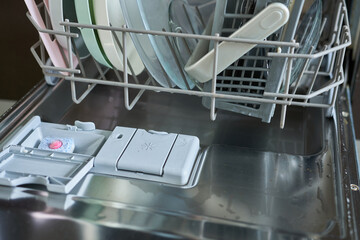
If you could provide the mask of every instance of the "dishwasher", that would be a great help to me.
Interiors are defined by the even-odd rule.
[[[343,66],[346,48],[351,45],[350,26],[345,1],[296,0],[158,0],[83,1],[25,0],[28,10],[27,16],[41,38],[30,49],[44,74],[44,79],[2,116],[0,123],[0,239],[272,239],[359,239],[360,211],[359,167],[357,157],[349,91],[347,87],[347,68]],[[64,10],[60,15],[55,12],[60,8]]]

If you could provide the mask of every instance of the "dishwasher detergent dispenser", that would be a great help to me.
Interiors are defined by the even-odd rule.
[[[94,174],[101,174],[159,182],[184,187],[193,183],[201,162],[199,139],[194,136],[123,127],[117,127],[112,131],[98,130],[93,123],[76,121],[74,126],[41,122],[40,117],[36,116],[30,120],[3,146],[3,150],[0,154],[0,185],[15,186],[26,184],[36,184],[46,186],[49,191],[67,193],[90,171]]]

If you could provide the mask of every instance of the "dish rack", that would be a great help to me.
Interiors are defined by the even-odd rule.
[[[62,32],[52,30],[48,15],[43,3],[38,4],[39,10],[44,13],[46,28],[41,28],[28,12],[27,16],[39,33],[46,33],[53,36],[58,35],[67,37],[67,49],[74,49],[74,54],[80,59],[77,49],[73,48],[75,39],[78,35],[69,31],[72,27],[111,31],[116,41],[123,53],[123,63],[124,69],[122,73],[115,69],[106,68],[98,63],[93,59],[93,63],[97,72],[96,77],[87,72],[84,62],[80,61],[76,68],[71,57],[73,53],[69,51],[69,60],[66,68],[52,67],[47,60],[47,54],[41,39],[31,47],[31,51],[37,62],[42,69],[48,83],[55,84],[54,80],[60,78],[70,82],[72,99],[77,104],[81,103],[97,84],[124,88],[124,102],[126,110],[131,110],[139,100],[145,91],[149,91],[191,95],[210,99],[210,119],[214,121],[217,115],[216,108],[216,103],[219,99],[250,104],[273,104],[281,106],[280,128],[284,128],[288,106],[294,106],[311,107],[328,109],[334,106],[340,87],[345,81],[344,72],[342,66],[346,49],[351,43],[350,28],[345,0],[338,1],[335,19],[329,39],[328,45],[323,46],[321,50],[314,53],[313,51],[306,54],[296,54],[296,49],[300,45],[294,40],[289,42],[283,41],[255,40],[202,35],[146,30],[131,29],[124,25],[122,28],[81,24],[66,20],[59,24],[64,26],[66,31]],[[129,71],[133,72],[132,68],[127,59],[127,45],[125,39],[127,34],[147,34],[164,37],[169,39],[176,38],[206,40],[212,41],[214,46],[214,64],[210,91],[201,91],[201,86],[194,90],[162,87],[156,84],[149,74],[145,81],[140,81],[134,73],[129,78]],[[277,50],[273,52],[267,52],[266,58],[273,59],[285,59],[286,68],[282,83],[282,90],[278,92],[263,91],[259,96],[234,95],[230,93],[217,93],[217,73],[218,47],[220,41],[252,44],[256,44],[266,47],[270,47]],[[306,63],[302,69],[300,75],[292,86],[290,82],[293,62],[297,59],[305,59]],[[78,97],[77,83],[88,83],[87,89]],[[309,83],[305,92],[299,90],[299,86],[305,77]],[[325,70],[320,69],[326,55],[331,65]],[[129,89],[137,90],[136,96],[131,99]],[[122,46],[117,36],[116,32],[122,32]],[[108,79],[110,70],[114,73],[115,79]],[[323,30],[327,21],[324,17],[321,30]],[[323,81],[325,76],[327,80]]]

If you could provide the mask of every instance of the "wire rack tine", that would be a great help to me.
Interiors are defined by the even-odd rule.
[[[336,102],[336,97],[335,96],[337,96],[339,87],[335,87],[334,91],[334,97],[331,104],[331,107],[334,107]]]
[[[79,104],[83,101],[94,88],[97,84],[91,84],[89,85],[87,90],[83,92],[83,93],[78,99],[77,97],[76,90],[75,81],[71,81],[70,83],[71,85],[71,89],[72,99],[74,103]]]
[[[187,89],[190,90],[190,87],[188,83],[184,72],[177,57],[174,49],[172,45],[168,36],[165,36],[166,41],[173,57],[180,73],[183,81],[184,82]],[[162,31],[166,32],[166,31],[163,27]]]
[[[86,77],[85,69],[81,60],[80,61],[80,56],[77,46],[76,46],[74,38],[70,38],[71,40],[74,52],[77,58],[78,60],[79,58],[78,64],[81,71],[82,76],[85,77]]]
[[[72,44],[71,37],[69,36],[65,37],[67,38],[67,46],[68,54],[69,64],[69,68],[74,69],[73,55],[72,48]],[[70,29],[71,27],[69,26],[65,28],[65,31],[69,33],[70,33]],[[67,20],[66,18],[65,22],[69,22],[68,18]],[[72,73],[71,73],[72,75],[74,74]]]
[[[71,89],[72,97],[73,101],[77,104],[81,103],[88,95],[93,89],[96,85],[97,84],[91,84],[88,88],[80,97],[81,98],[77,98],[76,93],[76,89],[75,82],[73,81],[71,81]],[[67,44],[69,61],[69,65],[70,69],[74,69],[73,55],[72,48],[72,41],[70,36],[67,36]],[[70,33],[70,26],[68,26],[64,28],[67,33]],[[74,77],[74,73],[70,73],[70,77]],[[67,22],[70,20],[66,19],[65,22]]]
[[[114,69],[113,70],[119,82],[123,82],[123,79],[120,74],[118,70]]]
[[[40,44],[40,48],[41,62],[44,64],[46,64],[45,48],[43,42],[42,44],[42,40],[40,36],[39,38]]]
[[[298,78],[297,80],[296,78],[295,86],[292,92],[292,94],[296,94],[297,91],[300,84],[301,80],[304,75],[305,71],[308,67],[310,62],[310,59],[306,59],[306,61]],[[310,54],[314,51],[315,47],[313,46],[312,46],[309,51],[309,55]],[[290,104],[293,100],[293,98],[290,98]]]
[[[332,75],[334,71],[334,67],[336,60],[336,52],[333,52],[331,56],[331,60],[329,72],[330,76],[329,74],[330,77]]]
[[[50,17],[46,8],[47,7],[43,7],[44,14],[45,18],[45,24],[46,28],[50,28],[50,22],[51,24]]]
[[[210,120],[215,121],[217,116],[216,109],[216,99],[214,95],[215,93],[216,95],[216,89],[217,73],[218,55],[218,47],[219,43],[220,42],[216,41],[214,43],[214,57],[213,70],[212,83],[212,87],[211,92],[213,95],[211,98],[210,116]],[[216,32],[215,36],[219,36],[218,32],[217,34]]]
[[[47,66],[45,65],[45,61],[42,61],[42,60],[37,53],[35,49],[39,47],[43,46],[41,41],[40,40],[32,46],[31,45],[30,50],[35,59],[40,67],[44,70],[60,72],[78,73],[80,73],[80,70],[77,69],[63,68],[51,66]]]
[[[332,36],[331,36],[329,41],[325,44],[330,46],[334,44],[336,40],[336,33],[338,30],[339,23],[342,10],[341,9],[342,3],[341,0],[338,4],[337,11],[336,11],[334,28],[332,32]]]
[[[293,58],[289,58],[288,60],[288,64],[287,69],[285,81],[285,89],[284,87],[285,94],[288,94],[290,85],[291,73],[293,62]],[[286,115],[287,109],[287,105],[283,105],[281,111],[280,128],[283,129],[285,125]],[[292,46],[290,49],[290,53],[293,54],[294,54],[295,50]],[[287,101],[287,99],[284,100]]]
[[[66,66],[70,68],[70,69],[74,69],[70,67],[70,64],[68,60],[68,57],[65,53],[64,48],[60,45],[58,41],[56,41],[56,43],[58,46],[61,54]]]
[[[45,25],[48,29],[50,25],[50,21],[48,13],[46,9],[46,7],[44,7],[45,24]],[[43,44],[41,44],[41,59],[44,64],[46,64],[45,53],[45,48]],[[42,40],[40,36],[39,37],[39,38],[42,43]],[[44,2],[43,5],[45,5]]]
[[[139,100],[145,91],[145,89],[141,89],[135,97],[132,102],[129,106],[130,110],[133,109],[133,108]],[[149,85],[151,81],[151,78],[147,78],[149,79],[143,84],[145,85]]]
[[[129,102],[129,89],[128,87],[124,87],[124,96],[125,108],[128,110],[132,110],[133,108],[139,100],[145,91],[145,89],[141,89],[134,99],[133,100],[131,104]],[[124,72],[123,70],[124,76],[124,83],[128,84],[128,70],[127,72],[128,64],[127,53],[126,32],[122,32],[123,50],[122,48],[123,54],[123,60]],[[127,28],[126,24],[125,26],[124,24],[123,28]],[[147,85],[150,81],[150,78],[147,82]]]
[[[338,94],[338,90],[339,86],[337,86],[334,91],[334,98],[333,98],[331,103],[330,103],[332,107],[334,107],[336,102],[336,97]],[[339,81],[341,81],[340,79],[345,82],[345,78],[344,73],[342,65],[341,68],[339,76],[338,75]],[[345,86],[344,89],[346,88]]]
[[[139,81],[134,71],[131,63],[127,57],[127,66],[128,66],[131,73],[135,82],[135,83],[139,84]],[[123,47],[115,31],[111,31],[117,45],[122,53],[124,52]]]
[[[345,16],[343,8],[343,4],[341,2],[341,10],[342,8],[340,18],[338,25],[338,28],[341,29],[343,25]],[[341,31],[336,31],[336,35],[335,40],[336,38],[336,43],[340,42],[340,37]]]
[[[76,104],[80,104],[88,95],[94,88],[98,83],[91,83],[88,85],[88,89],[84,91],[82,95],[78,98],[77,97],[76,90],[76,86],[75,82],[77,82],[76,80],[72,80],[71,82],[70,80],[71,88],[71,92],[73,100]],[[98,63],[98,65],[102,73],[100,74],[97,80],[101,81],[103,81],[98,79],[105,78],[104,80],[106,80],[105,76],[106,74],[110,69],[108,68],[104,71],[102,71]],[[55,77],[65,77],[62,75],[58,75],[54,74]],[[53,74],[47,74],[50,76]],[[84,79],[85,79],[85,77],[81,78]],[[84,82],[87,83],[89,82]],[[73,76],[72,78],[74,78]]]
[[[123,65],[124,69],[123,72],[124,78],[123,76],[124,82],[126,85],[128,82],[127,61],[127,47],[125,39],[125,32],[122,32],[123,48]],[[129,105],[129,91],[128,87],[124,87],[124,99],[125,107],[127,110],[131,110],[131,109]]]
[[[342,65],[345,57],[345,50],[347,49],[342,49],[341,51],[340,49],[339,55],[336,60],[335,65],[336,65],[335,68],[335,78],[334,78],[332,82],[334,82],[338,79],[336,77],[338,77],[342,69]],[[345,41],[346,37],[346,33],[344,33],[341,38],[342,41]]]
[[[339,64],[338,69],[339,67],[339,74],[343,74],[343,67],[342,65],[344,61],[345,57],[346,49],[343,49],[340,53],[340,57]],[[344,93],[346,88],[346,85],[348,78],[344,78],[344,85],[342,91],[342,93]]]
[[[319,72],[322,62],[325,56],[321,56],[317,65],[316,68],[315,72],[312,78],[312,80],[310,86],[307,91],[306,95],[310,94],[313,88]],[[323,46],[325,47],[322,49],[326,50],[327,46]],[[305,102],[308,102],[309,100],[310,99],[306,99]]]

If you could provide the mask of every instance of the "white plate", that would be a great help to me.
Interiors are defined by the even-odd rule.
[[[95,21],[97,25],[118,27],[122,27],[125,23],[120,4],[119,0],[93,0],[93,5]],[[111,31],[102,30],[98,30],[99,38],[105,53],[108,58],[113,66],[122,72],[124,70],[123,63],[123,55],[121,50],[119,46],[117,45],[116,40]],[[127,55],[128,59],[134,71],[135,75],[140,74],[144,70],[144,66],[133,44],[129,33],[126,37]],[[122,32],[116,32],[116,34],[122,46],[123,46],[122,37]],[[131,74],[129,68],[128,70],[129,74]]]
[[[63,19],[69,19],[70,22],[77,22],[77,20],[74,0],[53,0],[51,1],[44,1],[46,6],[49,8],[49,12],[52,26],[54,31],[58,31],[65,32],[65,27],[59,24],[65,20]],[[85,44],[79,29],[77,28],[70,28],[71,32],[79,34],[79,37],[74,39],[75,44],[81,58],[87,58],[90,54]],[[65,49],[67,49],[67,36],[57,35],[55,37],[60,45]]]
[[[64,27],[59,24],[59,23],[63,21],[63,1],[61,0],[55,0],[57,1],[51,0],[53,1],[49,1],[49,12],[52,26],[54,31],[60,31],[64,32],[65,31]],[[63,36],[57,35],[56,38],[58,42],[63,48],[67,48],[67,41],[65,36]]]

